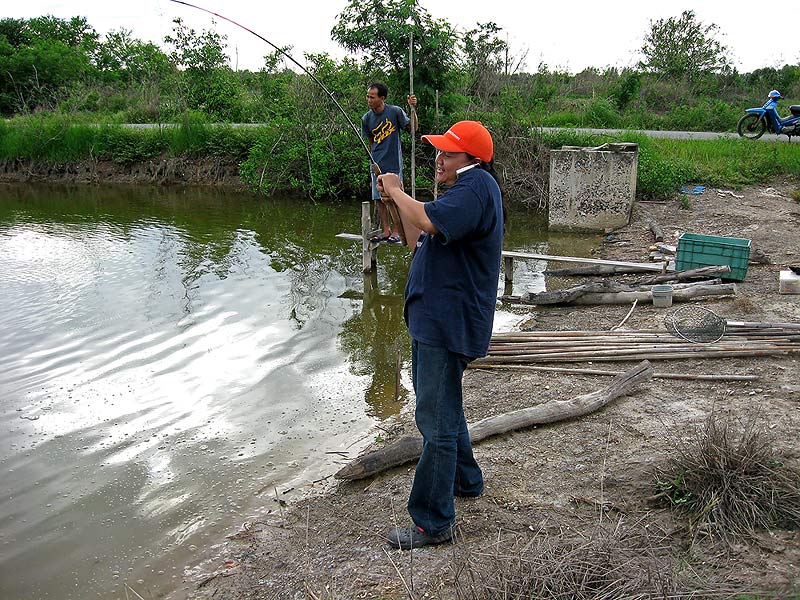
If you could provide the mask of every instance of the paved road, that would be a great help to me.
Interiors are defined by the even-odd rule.
[[[564,128],[542,127],[541,130],[549,132],[553,132],[573,130],[581,133],[601,135],[606,134],[618,135],[628,133],[633,133],[642,134],[651,137],[659,137],[673,139],[693,139],[710,140],[722,138],[739,138],[738,133],[718,132],[700,132],[678,131],[636,130],[612,129],[574,128]],[[762,136],[760,139],[773,142],[781,140],[785,142],[789,140],[787,137],[768,133]]]
[[[548,132],[571,131],[588,134],[602,135],[606,134],[617,135],[628,133],[642,134],[651,137],[657,137],[673,139],[689,139],[710,140],[722,138],[739,138],[738,133],[720,132],[661,131],[654,130],[597,129],[593,128],[573,128],[539,127],[539,130]],[[146,129],[164,127],[177,127],[177,124],[124,124],[128,127]],[[788,142],[788,137],[767,133],[759,139],[772,142],[779,141]],[[242,123],[240,124],[224,124],[233,127],[253,127],[264,126],[264,124],[254,123]]]

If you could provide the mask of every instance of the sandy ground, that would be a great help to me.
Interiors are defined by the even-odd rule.
[[[713,412],[742,419],[758,418],[773,436],[775,450],[788,464],[799,465],[800,389],[798,356],[655,362],[656,371],[760,375],[759,382],[718,382],[653,379],[596,413],[578,419],[497,436],[475,446],[475,454],[485,473],[486,491],[479,499],[457,500],[459,543],[402,553],[390,550],[381,537],[394,522],[407,523],[405,504],[413,476],[413,463],[362,481],[327,485],[327,489],[285,506],[275,506],[270,519],[248,523],[220,548],[220,556],[187,577],[187,593],[197,598],[387,598],[458,597],[452,583],[466,575],[458,570],[488,549],[516,547],[572,533],[579,538],[591,536],[600,521],[622,525],[646,522],[663,533],[669,546],[660,555],[666,569],[690,573],[711,590],[718,581],[732,582],[744,590],[771,592],[770,597],[800,597],[800,532],[776,530],[723,547],[712,539],[690,539],[683,518],[653,501],[655,467],[664,463],[673,440],[686,437]],[[751,238],[755,253],[767,255],[769,264],[752,264],[735,297],[702,301],[704,305],[730,320],[800,322],[800,295],[778,295],[778,271],[787,264],[800,264],[800,204],[790,196],[796,187],[788,182],[774,182],[771,188],[756,187],[724,193],[709,189],[699,196],[690,196],[688,210],[677,200],[636,205],[630,226],[609,237],[603,247],[604,258],[646,261],[653,240],[646,223],[654,217],[663,227],[667,243],[675,244],[683,231]],[[523,374],[469,370],[465,378],[465,410],[469,421],[594,390],[608,383],[609,377],[532,372]],[[593,307],[539,307],[532,312],[531,328],[538,330],[609,329],[623,320],[629,305]],[[666,310],[644,305],[637,307],[626,325],[632,329],[662,327]],[[411,405],[395,421],[387,439],[414,429]],[[628,368],[631,363],[593,364],[592,368]]]

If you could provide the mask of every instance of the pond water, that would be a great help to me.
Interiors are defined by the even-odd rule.
[[[285,500],[330,476],[374,438],[376,425],[397,412],[409,395],[409,344],[402,318],[402,294],[410,258],[401,248],[381,248],[374,289],[365,295],[359,244],[335,239],[335,233],[360,231],[360,203],[316,204],[296,199],[263,199],[211,190],[111,187],[69,187],[5,185],[0,193],[0,597],[12,599],[126,598],[125,583],[145,597],[184,597],[184,571],[209,556],[214,546],[246,520],[277,509],[276,496]],[[548,238],[545,223],[537,212],[515,212],[505,249],[555,254],[587,255],[595,239],[574,237]],[[542,263],[517,263],[514,293],[543,288]],[[510,328],[520,316],[499,310],[495,328]],[[398,355],[402,370],[399,390],[396,381]]]

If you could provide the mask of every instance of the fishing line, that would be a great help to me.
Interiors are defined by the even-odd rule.
[[[213,15],[245,30],[269,45],[297,66],[325,91],[347,121],[366,152],[374,170],[377,166],[377,164],[361,133],[349,116],[331,92],[316,76],[284,50],[249,28],[233,20],[213,11],[201,7],[182,0],[168,0],[174,3],[181,4]]]

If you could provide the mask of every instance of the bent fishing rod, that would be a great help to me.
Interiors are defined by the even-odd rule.
[[[169,1],[202,11],[224,20],[250,33],[269,45],[301,69],[317,84],[322,88],[342,114],[351,127],[353,132],[359,140],[369,158],[372,170],[376,177],[381,174],[381,170],[360,132],[349,116],[328,88],[310,71],[291,56],[288,52],[274,44],[261,35],[247,27],[231,19],[211,10],[180,0],[169,0]],[[398,209],[392,200],[388,205],[389,212],[398,229],[398,233],[403,244],[406,244],[405,230]]]
[[[351,127],[354,133],[361,143],[368,156],[373,169],[378,174],[380,174],[380,170],[360,132],[349,116],[334,96],[332,92],[310,71],[291,56],[288,52],[274,44],[261,35],[247,27],[231,19],[211,10],[180,0],[168,0],[174,3],[181,4],[210,14],[226,21],[250,33],[269,45],[301,69],[317,84],[322,88],[342,114]]]

